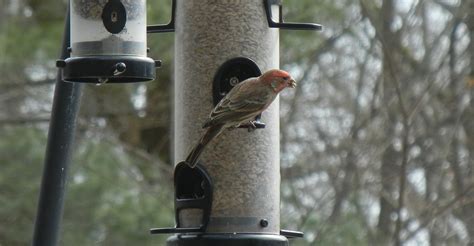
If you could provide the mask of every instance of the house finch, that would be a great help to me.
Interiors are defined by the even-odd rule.
[[[242,124],[248,123],[251,127],[255,128],[254,122],[254,118],[265,110],[274,100],[280,91],[288,87],[294,88],[296,84],[295,80],[291,77],[289,73],[282,70],[274,69],[266,72],[260,76],[255,78],[249,78],[233,87],[229,92],[217,105],[211,112],[209,117],[202,127],[208,129],[196,145],[192,150],[186,159],[186,163],[191,167],[194,167],[198,161],[200,155],[207,144],[221,133],[225,129],[229,129],[238,127]]]

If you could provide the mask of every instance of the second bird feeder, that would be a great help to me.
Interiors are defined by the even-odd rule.
[[[147,39],[146,0],[70,0],[70,16],[71,37],[70,58],[58,61],[57,66],[63,68],[63,76],[65,81],[74,82],[107,83],[139,82],[153,80],[155,76],[155,70],[161,63],[147,57]]]

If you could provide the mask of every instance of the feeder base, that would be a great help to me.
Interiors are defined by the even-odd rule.
[[[279,235],[261,234],[232,234],[198,234],[194,235],[188,234],[179,234],[168,238],[167,242],[167,246],[235,246],[290,246],[287,238],[283,236]]]
[[[156,67],[160,66],[161,62],[147,57],[131,56],[90,56],[86,57],[74,57],[63,60],[57,60],[56,66],[62,68],[63,80],[69,82],[100,83],[127,83],[149,81],[155,79],[156,73]]]

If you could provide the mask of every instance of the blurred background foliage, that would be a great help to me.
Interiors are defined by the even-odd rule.
[[[322,33],[281,31],[281,65],[295,75],[300,87],[281,96],[282,228],[304,230],[305,239],[294,241],[291,245],[474,245],[474,239],[474,68],[474,0],[319,0],[286,0],[284,16],[287,21],[318,22],[326,26]],[[85,86],[78,125],[74,161],[70,170],[60,245],[163,245],[167,236],[150,236],[148,228],[173,225],[171,137],[172,115],[173,34],[149,35],[150,56],[165,61],[154,82],[132,85]],[[27,245],[31,241],[56,72],[54,62],[59,53],[66,2],[54,0],[0,0],[0,245]],[[148,1],[148,23],[166,23],[170,15],[170,0]]]

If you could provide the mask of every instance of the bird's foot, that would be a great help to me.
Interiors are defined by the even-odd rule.
[[[248,127],[248,132],[252,132],[256,130],[257,128],[257,126],[255,124],[256,121],[250,121]]]

